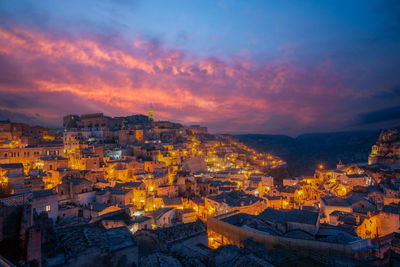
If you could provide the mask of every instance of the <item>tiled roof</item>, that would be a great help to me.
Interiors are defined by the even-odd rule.
[[[91,209],[94,211],[100,212],[101,211],[102,211],[111,206],[111,205],[100,203],[92,203],[91,205]]]
[[[8,169],[23,168],[23,164],[21,163],[9,163],[5,164],[0,164],[0,168],[4,169]]]
[[[252,204],[258,201],[263,201],[263,199],[250,194],[248,194],[242,191],[232,191],[230,192],[224,192],[220,194],[213,196],[208,196],[208,198],[214,201],[221,203],[225,203],[232,207],[239,207],[243,205],[243,206],[247,206]]]
[[[238,226],[242,226],[243,224],[244,223],[249,220],[252,219],[256,218],[256,216],[247,214],[248,213],[239,213],[222,219],[221,220],[230,224]]]
[[[321,199],[324,204],[328,206],[341,206],[345,207],[350,206],[350,203],[345,199],[339,197],[333,196],[330,196],[326,197],[321,197]]]
[[[63,180],[62,183],[64,184],[68,184],[68,185],[72,183],[74,185],[78,185],[85,181],[90,183],[87,179],[79,178],[71,178],[73,179]]]
[[[182,205],[182,202],[181,198],[177,197],[179,198],[174,198],[162,197],[164,205],[169,206]]]
[[[168,212],[174,209],[175,208],[161,208],[157,210],[158,211],[153,212],[152,217],[158,219],[163,215]]]
[[[48,190],[42,190],[34,191],[32,192],[33,196],[33,198],[37,198],[49,196],[54,195],[56,195],[55,191],[54,191],[50,189]]]
[[[120,189],[118,190],[113,190],[109,191],[112,193],[110,194],[119,195],[124,195],[129,193],[130,191],[131,190],[126,190]]]
[[[294,209],[288,210],[275,210],[277,209],[268,208],[258,215],[258,218],[262,219],[262,220],[280,223],[292,222],[315,225],[317,222],[319,217],[319,213],[318,212],[314,212],[303,210],[298,210]]]
[[[144,183],[142,182],[127,182],[123,183],[118,183],[114,186],[119,188],[126,187],[139,187]]]
[[[390,213],[396,214],[400,214],[400,206],[399,204],[395,204],[393,203],[389,205],[385,205],[382,210],[385,212]]]
[[[88,225],[83,225],[70,227],[60,228],[56,230],[57,240],[58,240],[57,245],[62,247],[69,259],[85,253],[90,248],[96,248],[105,251],[113,251],[132,246],[137,246],[136,240],[126,227],[115,228],[106,230],[93,224]]]

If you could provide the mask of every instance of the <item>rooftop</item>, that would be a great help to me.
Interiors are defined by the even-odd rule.
[[[141,223],[148,220],[151,220],[151,218],[146,216],[136,216],[134,217],[133,218],[133,222],[136,223]]]
[[[32,192],[33,198],[48,197],[46,196],[56,195],[55,191],[54,191],[50,189],[48,190],[42,190],[34,191]]]
[[[279,210],[268,208],[261,213],[257,217],[265,221],[275,222],[280,223],[292,222],[304,224],[316,225],[319,219],[319,213],[305,210],[299,210],[295,209],[287,210]]]
[[[179,224],[175,226],[164,228],[160,228],[156,230],[154,230],[159,239],[159,240],[163,241],[167,243],[175,242],[181,240],[197,235],[206,231],[206,227],[204,223],[200,221],[184,224]]]
[[[156,211],[152,213],[152,217],[157,219],[159,218],[166,213],[174,209],[175,208],[161,208]]]
[[[390,205],[385,205],[382,210],[384,212],[396,214],[400,214],[400,204],[391,203]]]
[[[321,200],[325,205],[330,206],[341,206],[345,207],[350,206],[350,204],[346,199],[334,196],[328,196],[326,197],[321,197]]]
[[[247,214],[248,213],[238,213],[231,216],[221,219],[221,220],[230,224],[238,226],[242,226],[246,221],[251,220],[256,218],[256,216]]]
[[[109,191],[112,193],[110,194],[119,195],[124,195],[129,193],[130,191],[131,190],[126,190],[120,189],[118,190],[113,190]]]
[[[67,257],[75,257],[80,254],[85,253],[90,248],[96,248],[102,251],[113,251],[128,247],[137,245],[136,241],[133,236],[127,228],[123,227],[108,230],[93,224],[88,225],[81,225],[56,229],[57,241],[58,239],[57,245],[62,247],[65,252]]]
[[[0,164],[0,168],[5,169],[10,169],[23,168],[23,164],[21,163],[9,163],[5,164]]]
[[[142,182],[127,182],[123,183],[118,183],[114,186],[119,188],[128,187],[139,187],[144,183]]]
[[[102,211],[111,206],[113,206],[108,204],[99,203],[93,202],[95,203],[92,203],[90,207],[93,211],[97,211],[98,212]]]
[[[229,192],[224,192],[220,194],[212,196],[208,196],[207,198],[220,203],[225,203],[232,207],[248,206],[258,201],[264,201],[263,199],[250,194],[248,194],[242,191],[233,191]]]
[[[87,182],[91,183],[86,179],[82,178],[71,178],[73,179],[63,180],[62,183],[64,184],[68,184],[68,185],[72,183],[72,185],[78,185],[82,183],[83,182]]]
[[[178,197],[174,198],[164,197],[162,199],[165,206],[171,206],[182,205],[182,199]]]

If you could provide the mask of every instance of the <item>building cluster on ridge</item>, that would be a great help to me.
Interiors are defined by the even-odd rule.
[[[231,136],[209,134],[206,128],[198,125],[186,126],[177,123],[155,120],[154,109],[150,106],[149,114],[123,117],[106,117],[102,113],[64,116],[62,132],[6,121],[0,122],[0,229],[0,243],[11,244],[5,257],[14,262],[38,264],[44,266],[79,266],[102,260],[101,264],[114,266],[138,264],[157,266],[163,261],[172,266],[192,264],[220,265],[225,252],[240,255],[223,264],[255,263],[273,266],[279,258],[272,252],[248,254],[241,251],[262,243],[264,248],[272,249],[278,246],[313,257],[316,252],[319,264],[383,264],[400,254],[400,176],[396,132],[383,133],[372,151],[369,164],[339,164],[333,170],[319,165],[313,176],[277,178],[270,175],[272,169],[285,168],[286,163],[278,157],[251,149]],[[382,146],[392,154],[384,154]]]

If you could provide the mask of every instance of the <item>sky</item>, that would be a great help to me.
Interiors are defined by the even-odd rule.
[[[209,127],[209,131],[215,133],[260,133],[296,135],[303,133],[375,129],[400,126],[400,1],[379,1],[334,0],[318,1],[289,0],[285,1],[211,1],[206,0],[192,1],[175,0],[155,1],[134,1],[116,0],[100,1],[2,0],[0,4],[0,119],[52,126],[61,126],[63,115],[101,112],[109,116],[122,116],[141,113],[146,115],[151,102],[154,108],[156,120],[167,120],[188,124],[200,124]]]

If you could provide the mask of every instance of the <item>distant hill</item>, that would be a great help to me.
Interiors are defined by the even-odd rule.
[[[294,138],[288,136],[282,135],[247,134],[239,135],[235,135],[240,141],[260,152],[267,152],[282,157],[288,164],[288,170],[290,174],[295,176],[304,175],[311,175],[320,163],[324,164],[328,168],[334,168],[341,159],[343,163],[362,162],[367,162],[371,147],[377,140],[381,131],[357,131],[326,133],[316,133],[304,134]]]

